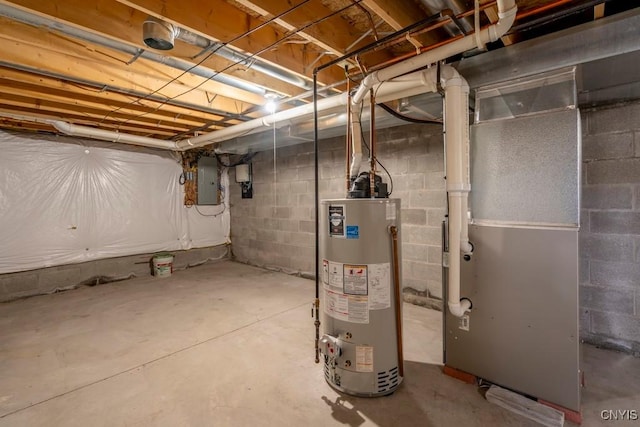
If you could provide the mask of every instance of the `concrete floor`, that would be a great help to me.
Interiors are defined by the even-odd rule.
[[[537,424],[487,402],[477,388],[441,374],[441,313],[405,304],[405,381],[396,393],[387,397],[366,399],[340,395],[325,383],[321,367],[313,362],[313,327],[310,312],[314,282],[227,261],[181,271],[166,279],[143,278],[0,304],[0,426],[302,426],[532,426]],[[583,394],[584,426],[612,424],[600,419],[600,410],[634,409],[640,411],[640,358],[584,346],[587,385]],[[617,421],[615,425],[638,425]]]

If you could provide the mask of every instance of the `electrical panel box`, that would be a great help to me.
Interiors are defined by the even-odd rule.
[[[219,205],[219,181],[217,159],[214,157],[203,157],[198,158],[197,169],[197,205]]]

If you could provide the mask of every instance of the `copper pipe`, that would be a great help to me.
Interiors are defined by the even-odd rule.
[[[375,194],[375,96],[373,88],[370,91],[370,194],[373,199],[376,195]]]
[[[557,0],[557,1],[550,3],[544,5],[537,8],[534,8],[528,11],[524,11],[516,14],[516,19],[522,19],[557,7],[568,3],[572,3],[574,0]]]
[[[410,53],[393,58],[389,60],[370,67],[369,72],[373,72],[385,67],[420,54],[456,40],[464,36],[460,35],[442,41],[438,43],[420,48],[418,54],[414,51]],[[515,19],[522,19],[572,2],[572,0],[557,0],[557,1],[523,12],[517,14]],[[445,20],[411,33],[412,36],[418,35],[431,30],[441,27],[453,21],[449,16]],[[460,19],[474,14],[475,10],[470,10],[457,15],[455,19]],[[480,5],[480,10],[484,10],[496,4],[495,0]],[[405,39],[403,37],[401,41]],[[487,27],[486,25],[483,29]]]
[[[351,141],[352,137],[351,132],[351,102],[350,83],[350,79],[347,78],[347,105],[346,136],[346,144],[345,148],[346,162],[346,170],[345,174],[346,180],[346,190],[348,195],[350,188],[351,181],[350,180],[350,163],[352,155],[351,148]],[[348,76],[348,69],[349,68],[345,67],[345,72]]]
[[[371,72],[375,71],[409,58],[416,56],[416,52],[412,52],[407,54],[396,57],[378,64],[370,69]],[[429,50],[431,50],[459,39],[466,36],[460,35],[442,41],[438,43],[421,48],[419,53],[423,53]]]
[[[402,305],[400,287],[399,261],[398,250],[398,230],[396,226],[393,225],[388,228],[392,238],[393,266],[394,298],[397,346],[397,353],[399,373],[400,377],[404,377],[402,337]]]

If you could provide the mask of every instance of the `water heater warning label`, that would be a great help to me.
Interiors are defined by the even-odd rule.
[[[325,289],[324,310],[327,315],[336,319],[356,323],[369,323],[369,318],[368,301],[366,296],[351,296]]]
[[[391,286],[390,263],[383,263],[379,264],[370,264],[369,267],[369,310],[382,310],[390,307],[391,297]]]
[[[323,265],[326,269],[326,274],[325,287],[327,286],[341,290],[342,290],[343,286],[343,264],[324,260]]]
[[[356,346],[356,372],[373,372],[373,347],[369,346]]]
[[[368,295],[367,269],[367,265],[358,265],[344,264],[344,293],[351,295]]]

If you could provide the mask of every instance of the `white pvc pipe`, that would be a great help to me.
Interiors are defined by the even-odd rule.
[[[98,129],[82,126],[74,125],[63,121],[53,120],[50,123],[59,131],[65,134],[73,136],[84,137],[114,142],[120,142],[134,145],[172,150],[176,150],[177,146],[175,141],[163,140],[135,135],[117,132]]]
[[[460,259],[463,252],[471,252],[471,246],[468,240],[468,218],[467,214],[468,196],[470,190],[469,175],[469,123],[468,106],[469,86],[456,70],[449,66],[443,66],[441,70],[441,80],[445,93],[445,122],[446,178],[446,187],[449,203],[449,234],[448,304],[449,311],[455,316],[460,317],[472,307],[470,301],[466,299],[460,300]]]
[[[396,77],[410,72],[419,68],[431,65],[454,55],[467,51],[476,47],[477,39],[473,34],[418,55],[406,60],[369,74],[363,81],[352,99],[354,105],[362,101],[369,89],[378,83],[386,81]],[[515,4],[515,0],[502,0],[498,2],[498,11],[499,21],[481,31],[479,37],[483,44],[495,41],[503,35],[511,26],[515,19],[517,8]]]
[[[260,118],[255,119],[227,128],[215,131],[192,138],[184,139],[177,142],[179,151],[195,148],[249,134],[256,132],[265,127],[269,127],[275,123],[280,124],[285,121],[313,114],[314,110],[313,104],[311,103],[286,110]],[[424,88],[422,88],[413,81],[401,81],[399,82],[385,82],[376,89],[380,103],[425,92]],[[337,95],[317,101],[317,111],[322,112],[346,105],[348,101],[347,93]]]
[[[351,118],[352,156],[350,170],[350,177],[352,181],[359,175],[362,159],[362,133],[361,120],[360,116],[361,112],[362,104],[358,104],[351,107]],[[371,108],[375,108],[373,105]]]

